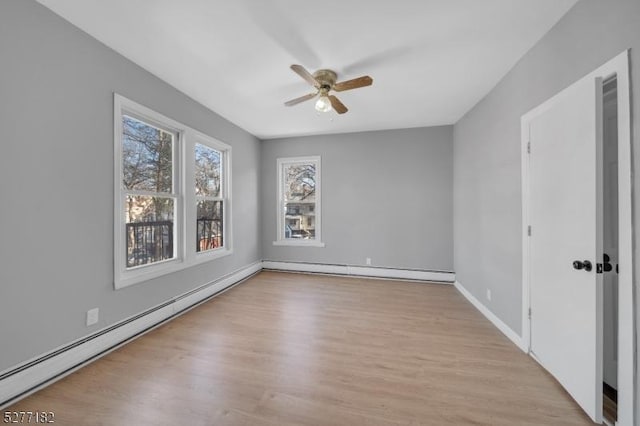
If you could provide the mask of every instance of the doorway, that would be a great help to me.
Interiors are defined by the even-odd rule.
[[[617,386],[618,364],[618,209],[618,148],[617,125],[618,121],[617,112],[617,80],[615,76],[602,83],[603,95],[603,132],[603,264],[603,417],[613,424],[617,419]]]
[[[554,376],[594,421],[601,423],[605,417],[610,424],[634,425],[633,359],[634,355],[632,271],[631,170],[631,154],[628,55],[627,50],[522,117],[523,263],[523,340],[531,355]]]

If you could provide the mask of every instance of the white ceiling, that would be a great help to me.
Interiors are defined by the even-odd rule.
[[[37,0],[44,5],[123,55],[222,116],[262,139],[291,136],[453,124],[490,91],[506,73],[578,0],[326,0],[322,1],[274,0]],[[367,74],[375,80],[372,86],[340,93],[339,97],[350,111],[342,115],[315,112],[313,100],[291,107],[285,107],[282,102],[312,92],[309,85],[289,69],[290,64],[301,64],[311,72],[323,67],[337,71],[339,81]]]

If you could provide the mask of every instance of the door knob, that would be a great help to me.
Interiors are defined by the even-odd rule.
[[[588,260],[581,261],[577,260],[573,262],[573,265],[574,269],[578,270],[582,270],[583,269],[588,272],[592,270],[592,265],[590,261]]]

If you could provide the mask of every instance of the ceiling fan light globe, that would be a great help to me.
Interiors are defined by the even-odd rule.
[[[328,96],[324,95],[320,97],[319,97],[315,104],[315,109],[319,112],[327,112],[331,110],[332,108],[331,102]]]

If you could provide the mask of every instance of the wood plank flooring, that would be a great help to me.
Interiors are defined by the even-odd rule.
[[[452,285],[431,284],[267,272],[263,272],[244,283],[7,409],[55,412],[56,424],[75,425],[409,425],[591,425],[590,421],[550,375],[492,326]]]
[[[603,416],[609,421],[613,424],[617,421],[617,403],[605,394],[603,397]]]

